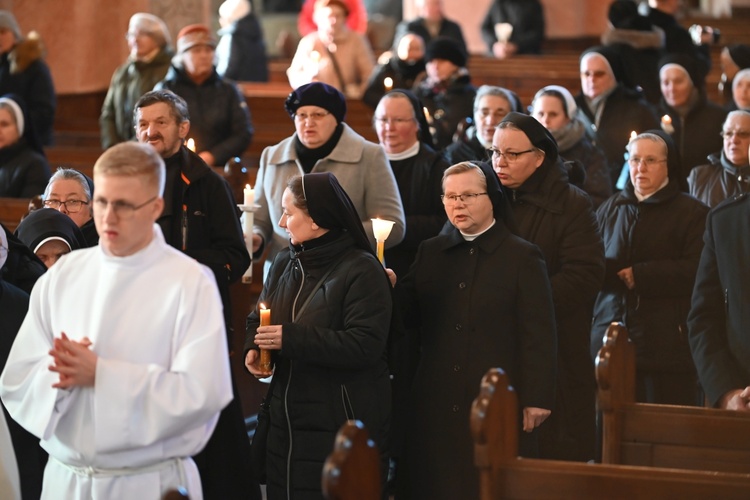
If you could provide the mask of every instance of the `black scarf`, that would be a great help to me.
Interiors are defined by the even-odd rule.
[[[331,153],[338,143],[343,132],[343,123],[339,123],[328,141],[318,148],[309,148],[300,141],[299,136],[295,134],[294,146],[300,163],[305,173],[310,173],[318,160],[325,158]]]

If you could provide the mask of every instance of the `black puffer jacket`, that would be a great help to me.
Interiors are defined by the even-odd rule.
[[[449,164],[452,165],[465,161],[478,162],[489,162],[491,159],[487,149],[479,141],[476,136],[476,126],[470,126],[464,137],[458,139],[448,146],[444,151],[444,156]]]
[[[271,309],[272,324],[282,324],[282,350],[274,355],[275,383],[270,399],[271,426],[268,437],[267,458],[268,498],[287,498],[287,486],[293,499],[321,498],[321,474],[324,460],[333,448],[336,432],[348,417],[362,421],[381,452],[385,466],[387,432],[390,415],[390,384],[386,359],[386,347],[392,308],[390,287],[380,264],[373,255],[357,248],[349,234],[331,232],[309,243],[310,249],[293,248],[278,254],[271,267],[259,300]],[[260,321],[257,308],[247,318],[245,350],[256,347],[252,342]],[[332,264],[336,266],[298,318],[293,317]]]
[[[716,206],[724,200],[750,191],[750,164],[739,167],[732,164],[728,161],[722,152],[721,154],[713,154],[708,156],[709,163],[692,169],[688,178],[689,190],[690,194],[712,208]]]
[[[539,0],[494,0],[482,24],[481,31],[483,39],[487,45],[490,53],[492,53],[492,46],[497,40],[494,26],[500,23],[508,23],[514,27],[509,41],[517,45],[519,54],[537,54],[541,52],[541,47],[545,32],[545,23],[542,5]]]
[[[612,321],[621,321],[625,323],[636,346],[637,367],[651,370],[689,370],[693,367],[687,336],[686,320],[690,307],[691,295],[703,244],[702,240],[708,208],[702,203],[680,191],[676,182],[670,178],[669,184],[642,202],[637,201],[631,183],[621,192],[613,196],[598,209],[597,214],[605,245],[606,265],[605,284],[597,299],[591,337],[591,354],[595,354],[601,346],[603,333]],[[631,266],[633,270],[635,288],[629,291],[616,272]]]
[[[172,66],[163,81],[159,82],[155,88],[170,90],[187,101],[190,118],[190,126],[189,137],[194,139],[196,152],[208,151],[215,157],[215,166],[223,166],[229,159],[242,154],[251,142],[253,131],[248,107],[244,98],[234,84],[222,78],[213,70],[212,75],[198,86],[182,69]]]
[[[560,151],[560,156],[566,161],[576,161],[580,162],[585,172],[585,179],[580,187],[591,197],[594,209],[601,205],[612,193],[611,181],[607,162],[602,151],[597,148],[585,135],[571,147],[564,151]]]
[[[41,195],[44,191],[51,175],[50,168],[45,158],[27,145],[25,139],[21,138],[16,144],[0,149],[0,197],[23,198],[31,198],[36,195]]]

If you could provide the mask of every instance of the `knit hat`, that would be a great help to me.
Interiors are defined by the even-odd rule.
[[[14,16],[10,11],[4,10],[0,10],[0,28],[4,28],[9,30],[13,32],[16,41],[21,40],[22,36],[20,28]]]
[[[534,97],[532,103],[532,108],[537,99],[543,95],[549,95],[551,94],[561,98],[566,117],[570,118],[574,118],[578,110],[575,100],[571,93],[564,87],[557,85],[548,85],[538,91]]]
[[[182,54],[197,45],[205,45],[215,49],[217,44],[217,42],[214,36],[206,26],[201,24],[193,24],[184,27],[180,31],[177,38],[177,53]]]
[[[24,113],[21,107],[17,101],[13,99],[10,95],[5,95],[7,96],[0,97],[0,104],[5,104],[9,106],[13,113],[18,131],[19,137],[24,135],[25,126]]]
[[[289,115],[293,118],[300,107],[305,106],[317,106],[330,112],[336,119],[338,123],[344,121],[347,109],[345,97],[341,92],[334,87],[321,82],[313,82],[299,87],[289,94],[285,102],[285,108]]]
[[[750,46],[743,44],[735,44],[727,46],[728,52],[733,62],[741,69],[745,69],[750,67]]]
[[[705,85],[705,76],[698,66],[694,58],[683,54],[670,54],[661,58],[658,63],[659,73],[660,77],[663,70],[670,67],[677,67],[683,70],[688,75],[694,86],[700,90],[704,89]]]
[[[434,59],[441,59],[449,61],[458,67],[465,67],[467,62],[467,54],[458,42],[448,37],[437,37],[428,43],[425,53],[425,61],[429,62]]]
[[[163,20],[151,14],[140,12],[142,13],[137,13],[132,16],[129,23],[129,31],[132,32],[136,30],[140,30],[147,33],[155,39],[160,47],[168,46],[171,45],[171,37],[168,29]]]
[[[541,123],[531,116],[515,112],[511,112],[505,116],[501,122],[511,122],[519,129],[524,132],[534,147],[538,148],[545,152],[545,162],[552,164],[558,159],[558,146],[553,136]]]
[[[247,0],[226,0],[221,5],[218,11],[220,16],[226,23],[231,24],[249,15],[252,9],[250,2]]]

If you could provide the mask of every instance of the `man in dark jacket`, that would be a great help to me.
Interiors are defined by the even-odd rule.
[[[750,219],[750,195],[743,194],[711,211],[707,220],[703,251],[698,269],[688,321],[690,347],[702,387],[711,406],[738,411],[750,411],[750,309],[750,272],[748,268],[747,249],[750,242],[750,231],[747,224]]]
[[[482,36],[487,45],[490,54],[500,59],[504,59],[517,54],[537,54],[541,52],[541,45],[544,37],[545,25],[542,4],[537,0],[494,0],[482,24]]]
[[[665,404],[695,405],[697,401],[696,377],[687,340],[687,314],[690,307],[690,297],[703,244],[701,238],[708,209],[705,205],[680,190],[681,174],[676,149],[669,135],[659,129],[636,136],[628,145],[630,180],[625,189],[608,200],[596,211],[606,250],[606,272],[604,286],[597,299],[591,334],[591,353],[593,358],[601,347],[604,333],[611,322],[623,322],[628,328],[636,349],[636,400],[643,402]]]
[[[227,332],[231,336],[231,305],[229,301],[229,285],[239,279],[251,263],[239,222],[239,213],[227,182],[217,174],[197,155],[182,145],[190,129],[188,109],[184,100],[167,89],[145,93],[135,105],[134,119],[139,142],[150,144],[164,158],[166,167],[166,183],[164,191],[165,208],[158,221],[167,243],[209,267],[215,275],[223,303]],[[240,404],[235,387],[233,401],[222,411],[216,428],[205,449],[194,458],[201,474],[205,498],[247,499],[251,487],[248,477],[249,445],[244,427]]]
[[[595,389],[593,361],[588,352],[590,323],[593,304],[602,282],[604,269],[604,253],[589,195],[570,184],[558,155],[557,145],[552,135],[535,118],[511,111],[499,125],[493,138],[492,159],[494,169],[513,208],[513,213],[519,236],[539,246],[544,256],[552,289],[558,337],[558,370],[556,400],[550,420],[540,430],[540,451],[543,458],[587,461],[594,457],[595,427],[594,393]]]
[[[750,137],[750,112],[737,110],[729,113],[722,127],[723,147],[721,153],[712,154],[708,156],[709,163],[692,169],[688,178],[689,193],[711,207],[715,207],[725,199],[750,191],[750,164],[749,159]]]
[[[248,81],[267,82],[269,78],[268,61],[263,31],[258,18],[252,10],[251,0],[225,0],[219,8],[219,20],[221,27],[218,33],[220,39],[217,49],[217,71],[222,77],[236,81]]]
[[[168,89],[183,98],[187,103],[191,118],[190,136],[194,141],[194,150],[208,165],[223,166],[229,159],[242,154],[251,142],[253,131],[246,101],[234,84],[221,78],[217,73],[213,64],[217,42],[207,27],[197,24],[184,27],[178,34],[176,64],[171,67],[165,79],[156,85],[155,89]]]

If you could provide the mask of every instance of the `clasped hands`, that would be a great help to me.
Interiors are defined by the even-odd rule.
[[[59,389],[71,389],[77,387],[94,387],[96,368],[98,357],[90,348],[93,343],[86,336],[80,341],[75,341],[68,338],[63,331],[60,338],[53,339],[53,346],[49,353],[55,362],[49,366],[49,370],[59,374],[59,380],[51,387]]]
[[[254,338],[254,343],[260,348],[266,350],[282,350],[282,325],[269,325],[267,326],[261,326],[256,329],[256,334]],[[255,349],[250,349],[247,354],[245,361],[245,366],[251,374],[258,378],[264,378],[273,374],[261,369],[260,364],[260,355],[259,351]]]

